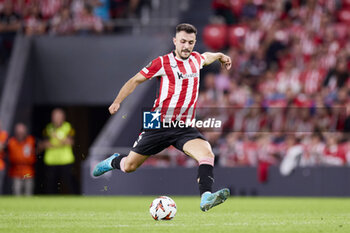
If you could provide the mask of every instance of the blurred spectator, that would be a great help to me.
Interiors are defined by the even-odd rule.
[[[24,124],[18,122],[15,126],[15,135],[9,139],[7,149],[8,149],[9,165],[9,175],[12,180],[13,194],[18,195],[32,195],[34,188],[34,182],[35,170],[34,165],[36,161],[35,150],[35,140],[33,136],[28,135],[27,128]]]
[[[71,14],[69,10],[69,8],[65,7],[59,11],[59,14],[54,17],[51,21],[50,29],[51,27],[50,33],[54,35],[70,35],[74,33],[74,28],[73,19]]]
[[[122,18],[126,16],[126,14],[128,7],[128,1],[124,0],[111,0],[111,18]]]
[[[221,73],[216,76],[214,82],[215,80],[215,85],[217,90],[221,92],[228,91],[230,84],[230,79],[229,72],[225,69],[222,68]]]
[[[141,3],[145,3],[147,1],[139,0],[129,0],[128,3],[129,1],[128,9],[128,13],[129,17],[135,17],[138,13],[139,15],[139,11],[140,9]]]
[[[276,21],[273,25],[271,31],[270,29],[270,33],[266,35],[266,39],[263,43],[266,50],[265,57],[266,55],[266,60],[268,68],[276,68],[279,62],[279,59],[282,57],[283,53],[287,47],[288,41],[288,33],[284,27],[283,22]]]
[[[322,137],[320,133],[314,133],[308,141],[304,143],[305,151],[302,156],[300,162],[300,166],[304,167],[320,165],[324,156],[325,144],[322,139]]]
[[[38,2],[38,0],[10,0],[12,1],[15,13],[19,14],[23,19],[26,15],[27,17],[29,6],[32,4],[36,2]]]
[[[74,18],[75,17],[80,16],[82,14],[84,7],[86,3],[86,0],[72,0],[70,6],[70,10]]]
[[[96,17],[93,13],[93,9],[90,5],[86,4],[83,9],[82,13],[79,15],[75,16],[74,21],[74,27],[76,32],[81,35],[92,34],[94,33],[97,34],[101,33],[103,31],[103,27],[102,20],[98,17]]]
[[[68,2],[68,0],[41,0],[40,3],[40,11],[43,18],[43,19],[47,20],[53,17],[58,13],[62,6],[67,4]]]
[[[292,91],[295,94],[299,93],[301,89],[300,77],[300,73],[298,69],[294,66],[293,65],[292,60],[286,60],[284,66],[284,68],[279,71],[276,76],[276,88],[279,93],[285,93],[288,89]]]
[[[13,4],[10,0],[6,0],[3,5],[3,9],[0,12],[0,25],[1,25],[0,29],[1,33],[13,33],[17,31],[20,27],[20,17],[14,10]]]
[[[215,0],[212,2],[212,6],[215,11],[215,15],[224,19],[225,23],[229,25],[237,23],[237,19],[231,5],[231,0]]]
[[[317,105],[315,110],[315,114],[314,118],[316,119],[315,122],[315,129],[319,130],[317,131],[325,132],[330,131],[330,132],[334,131],[336,127],[334,126],[335,116],[336,118],[335,114],[332,114],[330,109],[327,109],[325,105]]]
[[[249,135],[254,135],[258,132],[262,132],[266,126],[267,122],[266,116],[264,112],[262,112],[262,108],[258,104],[254,103],[247,110],[247,114],[246,114],[242,123],[242,130],[245,132],[249,133]]]
[[[261,28],[260,23],[258,19],[251,19],[249,22],[249,27],[247,31],[246,32],[244,40],[244,51],[249,54],[258,50],[260,46],[260,42],[263,36],[263,32]]]
[[[258,17],[261,22],[261,26],[265,29],[267,30],[271,28],[271,27],[278,18],[281,17],[282,9],[280,9],[276,1],[275,0],[271,0],[269,1],[265,1],[263,6],[263,10],[259,13]]]
[[[0,196],[2,193],[3,184],[5,172],[5,164],[3,160],[5,152],[4,151],[8,136],[7,132],[3,130],[2,131],[1,120],[0,123]]]
[[[303,86],[303,92],[309,95],[315,94],[315,93],[320,91],[325,73],[324,68],[317,65],[317,61],[314,57],[309,63],[306,68],[304,72],[301,73],[300,80]]]
[[[43,147],[46,149],[44,156],[44,162],[47,168],[46,176],[47,180],[47,193],[52,194],[56,194],[60,188],[61,190],[61,184],[67,188],[68,192],[72,193],[74,189],[73,184],[72,169],[72,165],[75,160],[72,148],[73,142],[74,130],[70,124],[65,121],[65,112],[61,109],[57,108],[52,111],[51,121],[44,130],[44,135],[46,139],[43,143]]]
[[[262,49],[259,49],[255,52],[251,53],[251,55],[249,59],[243,65],[243,75],[247,77],[251,76],[253,77],[257,77],[259,78],[265,71],[267,67],[266,60],[265,62],[264,54]]]
[[[240,161],[239,155],[242,154],[243,148],[243,143],[241,139],[240,138],[240,134],[235,132],[232,132],[226,135],[224,143],[221,144],[220,149],[220,154],[219,165],[227,167],[233,167],[239,165],[239,159]]]
[[[243,19],[251,19],[256,18],[256,17],[258,13],[258,9],[257,5],[255,5],[253,0],[246,0],[245,4],[243,5],[242,12],[241,14]]]
[[[325,87],[331,91],[335,91],[344,86],[348,80],[350,75],[349,72],[347,65],[347,61],[343,59],[339,59],[336,64],[335,68],[331,69],[326,76],[325,80],[324,81],[324,87]]]
[[[272,138],[270,137],[269,133],[261,133],[256,136],[258,136],[257,145],[259,149],[257,150],[258,168],[258,178],[259,182],[263,183],[268,181],[268,169],[270,165],[276,165],[279,161],[279,157],[277,151],[276,145],[272,142]]]
[[[138,14],[140,9],[141,3],[145,3],[148,1],[138,0],[111,0],[110,9],[111,7],[111,17],[114,18],[129,18],[134,17]]]
[[[295,138],[297,137],[293,134],[289,134],[286,140],[286,153],[280,165],[280,173],[285,176],[290,175],[294,169],[298,166],[299,162],[300,159],[304,152],[304,148],[300,143],[300,138]]]
[[[14,8],[12,3],[10,0],[6,0],[3,5],[3,9],[1,10],[0,11],[0,63],[3,62],[9,58],[13,44],[14,39],[17,31],[20,29],[21,25],[21,18],[18,14],[14,12]]]
[[[324,151],[324,155],[322,163],[325,165],[334,166],[340,166],[345,165],[346,161],[345,154],[342,147],[338,144],[339,139],[339,135],[337,135],[334,133],[329,133],[325,135],[326,139],[326,146]]]
[[[29,13],[27,17],[25,18],[24,22],[24,26],[25,34],[29,36],[36,35],[41,35],[45,33],[46,31],[46,22],[40,11],[39,5],[37,4],[31,4],[30,8],[29,9]]]
[[[106,21],[110,20],[110,13],[109,15],[110,9],[110,0],[92,0],[92,3],[91,3],[94,8],[94,15],[102,19],[103,22],[108,22]]]

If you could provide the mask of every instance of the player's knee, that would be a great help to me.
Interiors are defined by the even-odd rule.
[[[212,151],[209,150],[204,153],[204,157],[214,159],[215,156]]]
[[[135,171],[138,167],[136,164],[132,163],[125,163],[124,167],[124,171],[127,173],[130,173]]]
[[[197,159],[199,164],[199,165],[206,164],[214,166],[214,163],[215,157],[212,151],[207,151],[203,153],[202,153],[200,157]]]

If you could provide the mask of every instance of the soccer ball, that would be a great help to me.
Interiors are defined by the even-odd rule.
[[[177,211],[177,208],[175,202],[169,197],[165,196],[161,196],[155,199],[154,199],[150,206],[150,213],[154,220],[171,220],[175,215]]]

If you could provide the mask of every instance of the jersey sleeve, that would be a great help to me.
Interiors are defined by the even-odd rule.
[[[145,78],[150,79],[157,76],[161,76],[165,74],[163,66],[162,58],[160,57],[158,57],[151,62],[145,67],[139,72],[145,77]]]
[[[204,64],[205,59],[203,55],[197,52],[193,52],[193,54],[198,63],[200,67],[200,69],[202,69]]]

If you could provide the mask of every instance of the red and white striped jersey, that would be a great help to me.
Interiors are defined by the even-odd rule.
[[[184,60],[180,59],[175,56],[175,52],[171,52],[171,53],[158,57],[140,71],[141,74],[148,79],[155,77],[160,77],[160,83],[159,94],[151,111],[159,111],[161,114],[161,120],[169,121],[177,120],[185,121],[194,119],[196,106],[198,97],[199,87],[200,70],[203,66],[204,61],[204,57],[197,52],[192,52],[188,59]]]
[[[304,93],[311,95],[319,91],[319,89],[320,89],[325,75],[323,70],[319,69],[311,69],[302,73],[300,77],[300,80],[303,85]]]
[[[48,19],[52,17],[56,14],[57,14],[61,7],[63,3],[63,1],[61,0],[42,0],[40,3],[41,10],[42,16],[43,14],[44,19]]]

